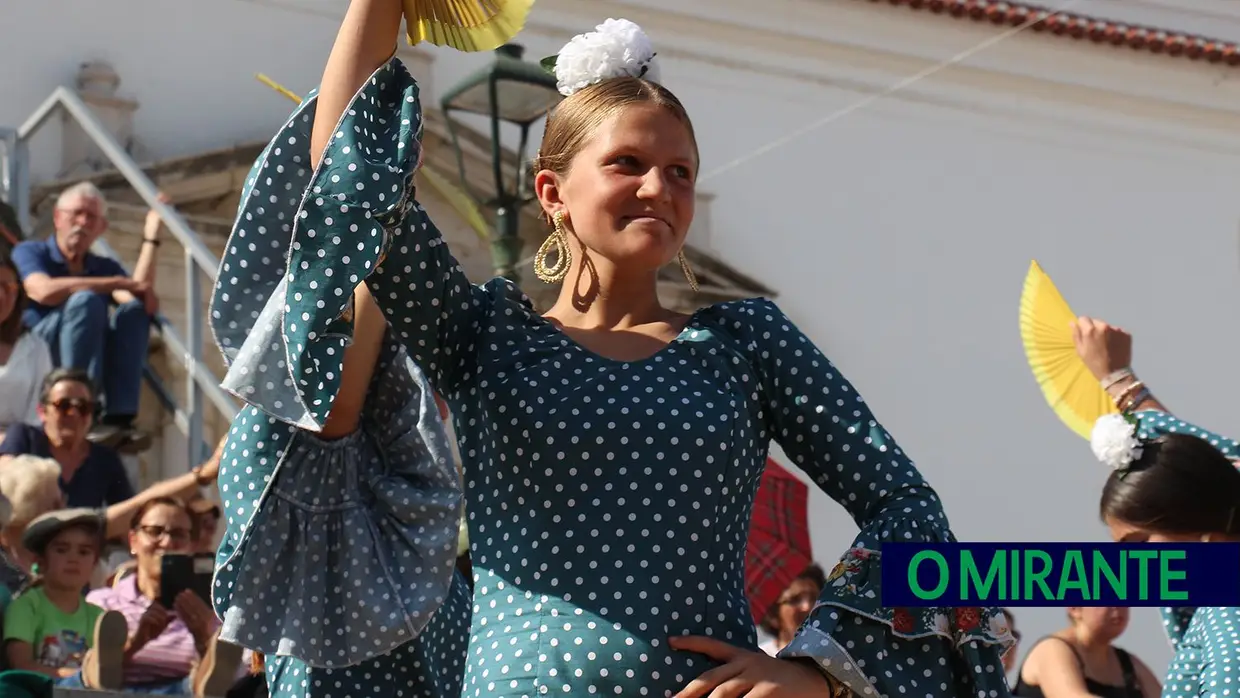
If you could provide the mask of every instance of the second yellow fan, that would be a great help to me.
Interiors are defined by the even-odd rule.
[[[450,47],[466,52],[492,51],[510,41],[522,29],[534,0],[402,0],[409,42],[414,45],[424,42]]]
[[[1049,277],[1034,260],[1026,277],[1020,303],[1020,330],[1025,352],[1032,371],[1049,405],[1062,422],[1079,435],[1088,440],[1095,422],[1102,416],[1118,411],[1110,397],[1078,356],[1072,337],[1072,324],[1077,318]]]

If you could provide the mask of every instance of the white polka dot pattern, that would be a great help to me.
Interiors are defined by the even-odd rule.
[[[1240,608],[1201,608],[1196,611],[1177,645],[1177,652],[1169,667],[1162,693],[1163,698],[1234,698],[1240,695]]]
[[[328,442],[248,408],[237,418],[224,449],[219,484],[222,501],[229,503],[229,520],[250,510],[235,538],[229,521],[227,555],[223,555],[215,583],[224,621],[222,637],[270,655],[290,655],[316,667],[347,667],[390,651],[415,637],[445,597],[455,562],[461,505],[459,478],[433,394],[414,378],[421,374],[399,346],[389,341],[367,396],[362,428],[346,438]],[[254,461],[278,463],[269,479],[260,480],[253,471]],[[257,506],[245,506],[259,492]]]
[[[1138,423],[1138,437],[1143,440],[1151,440],[1166,434],[1176,433],[1195,436],[1208,442],[1227,457],[1233,459],[1240,458],[1240,443],[1230,438],[1219,435],[1160,411],[1149,410],[1135,413]],[[1162,622],[1166,633],[1173,647],[1178,647],[1193,619],[1196,609],[1188,607],[1161,608]]]
[[[221,637],[267,654],[295,656],[312,666],[333,668],[353,665],[392,650],[416,636],[445,598],[454,566],[462,503],[458,475],[432,393],[414,378],[421,375],[398,344],[387,343],[364,407],[362,428],[350,436],[329,442],[248,408],[234,423],[221,461],[220,496],[229,506],[227,555],[222,554],[215,584],[224,622]],[[278,463],[270,478],[259,479],[253,471],[254,462]],[[245,521],[234,534],[233,520]]]
[[[417,639],[402,645],[391,652],[351,667],[332,669],[308,667],[302,660],[291,657],[267,657],[265,664],[271,698],[455,698],[460,695],[470,611],[470,594],[465,578],[458,573],[453,577],[449,597]]]
[[[862,526],[854,550],[878,551],[887,540],[952,540],[939,500],[845,379],[772,302],[760,299],[721,304],[696,312],[678,338],[646,361],[620,362],[592,354],[535,313],[528,299],[506,280],[471,286],[423,209],[409,198],[381,224],[391,244],[376,240],[370,211],[356,201],[380,205],[370,182],[405,183],[417,162],[406,157],[399,177],[382,155],[416,146],[414,132],[389,125],[415,119],[416,86],[395,60],[359,93],[338,130],[361,139],[365,153],[341,139],[324,155],[341,178],[330,191],[353,190],[353,204],[335,213],[332,197],[307,202],[310,220],[334,219],[329,228],[316,224],[317,242],[305,237],[289,257],[316,261],[290,274],[283,342],[300,402],[313,420],[329,402],[340,360],[330,342],[295,336],[290,324],[328,328],[342,306],[322,303],[341,278],[371,270],[360,260],[384,259],[367,281],[399,340],[451,406],[465,470],[475,593],[462,696],[514,698],[548,694],[670,696],[715,662],[667,647],[669,634],[707,634],[756,651],[756,636],[744,590],[744,554],[753,499],[772,438]],[[940,630],[924,617],[899,630],[863,578],[877,576],[878,555],[872,555],[856,578],[828,588],[795,645],[864,695],[945,695],[1007,696],[993,609],[975,609],[970,623]],[[348,231],[339,244],[324,239],[334,230]],[[266,186],[297,194],[274,177]],[[846,651],[852,668],[831,665]]]

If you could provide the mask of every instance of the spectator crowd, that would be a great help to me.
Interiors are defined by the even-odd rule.
[[[95,185],[86,182],[66,189],[56,201],[51,236],[19,242],[0,262],[0,613],[3,617],[4,652],[0,654],[0,694],[10,695],[15,676],[47,677],[52,685],[165,695],[224,696],[236,682],[246,680],[258,659],[217,638],[219,626],[204,585],[184,585],[185,579],[171,580],[184,588],[171,589],[164,577],[170,559],[213,562],[220,510],[213,493],[221,451],[190,472],[136,491],[123,461],[150,448],[153,439],[137,427],[141,381],[158,298],[153,289],[162,222],[153,210],[146,218],[141,250],[132,275],[113,259],[91,250],[107,229],[107,202]]]

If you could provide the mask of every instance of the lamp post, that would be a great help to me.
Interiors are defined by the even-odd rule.
[[[441,106],[453,144],[463,186],[477,202],[495,212],[496,230],[490,241],[495,273],[519,284],[519,278],[515,267],[520,257],[519,216],[521,208],[535,198],[529,192],[529,168],[525,158],[530,127],[547,113],[560,99],[555,78],[540,65],[523,60],[524,47],[514,44],[507,44],[495,50],[493,61],[448,91],[441,100]],[[460,126],[453,117],[456,111],[489,117],[492,174],[495,186],[494,196],[481,196],[473,189],[467,178],[464,155],[458,133]],[[506,178],[500,129],[506,122],[519,128],[516,171]]]

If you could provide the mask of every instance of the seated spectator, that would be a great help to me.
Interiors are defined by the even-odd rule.
[[[34,562],[34,556],[24,548],[22,541],[27,525],[39,516],[63,507],[64,496],[60,486],[61,467],[54,460],[30,455],[23,455],[9,459],[0,470],[0,493],[10,502],[11,510],[0,532],[0,541],[7,558],[28,574]]]
[[[10,558],[6,550],[0,547],[0,617],[2,617],[5,610],[11,601],[28,582],[28,576],[26,571]],[[0,495],[0,526],[6,526],[12,515],[12,507],[7,499]],[[4,662],[0,661],[0,666],[4,666]]]
[[[134,574],[121,578],[113,586],[90,591],[86,600],[105,609],[118,611],[126,617],[128,637],[121,642],[124,647],[123,689],[131,692],[182,695],[223,695],[240,674],[242,648],[217,639],[219,622],[211,608],[192,591],[185,591],[176,597],[174,608],[166,609],[159,603],[163,553],[190,553],[195,532],[190,512],[180,500],[159,497],[146,503],[134,517],[129,535],[130,545],[137,562]]]
[[[45,240],[25,241],[15,247],[12,255],[30,302],[25,312],[26,323],[48,343],[56,366],[83,369],[102,390],[104,412],[95,437],[129,453],[149,448],[150,438],[133,429],[138,409],[143,366],[147,356],[151,319],[159,306],[153,289],[159,220],[156,215],[153,232],[149,217],[143,245],[132,279],[117,261],[91,253],[90,248],[107,228],[106,203],[102,194],[94,185],[83,181],[60,194],[53,217],[55,234]]]
[[[95,405],[95,393],[89,377],[80,369],[60,368],[52,371],[43,381],[38,412],[42,426],[18,424],[12,426],[0,446],[0,470],[8,466],[6,456],[30,455],[54,459],[61,467],[60,486],[64,494],[64,506],[99,508],[123,502],[134,496],[133,488],[117,452],[107,446],[90,442],[87,438],[92,422]]]
[[[1127,628],[1130,615],[1129,609],[1121,607],[1069,607],[1067,611],[1069,626],[1034,643],[1017,673],[1017,680],[1011,695],[1026,698],[1079,698],[1083,696],[1138,698],[1157,698],[1163,691],[1158,679],[1140,659],[1113,644]]]
[[[121,655],[117,638],[99,637],[97,630],[124,628],[124,619],[118,614],[103,623],[104,610],[86,601],[82,593],[100,556],[103,540],[103,521],[97,511],[86,509],[52,511],[32,521],[25,531],[23,543],[37,558],[41,575],[9,605],[5,615],[4,626],[5,654],[10,668],[44,674],[53,678],[57,685],[68,687],[103,687],[107,682],[107,673],[118,676]],[[112,646],[97,653],[97,661],[92,662],[94,676],[83,676],[88,650],[110,642]]]
[[[0,259],[0,433],[4,432],[14,423],[38,424],[37,408],[41,381],[52,369],[51,356],[45,341],[27,330],[23,317],[26,300],[25,292],[19,281],[16,267],[8,257]]]
[[[771,640],[762,644],[759,648],[773,657],[788,644],[812,611],[826,583],[826,577],[822,568],[816,564],[811,564],[789,584],[774,605],[766,614],[761,625],[763,630],[771,636]]]

